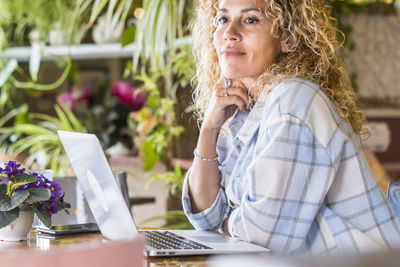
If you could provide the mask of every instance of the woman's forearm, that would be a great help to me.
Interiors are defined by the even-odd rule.
[[[188,180],[189,192],[192,204],[192,212],[197,213],[202,211],[210,207],[214,201],[220,189],[220,176],[218,166],[218,161],[205,161],[195,156]],[[214,129],[202,128],[200,132],[199,139],[197,145],[197,152],[201,157],[208,158],[212,158],[216,156],[216,142],[218,134],[218,130]]]

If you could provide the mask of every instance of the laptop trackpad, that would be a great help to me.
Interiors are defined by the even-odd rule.
[[[201,242],[208,243],[225,243],[227,242],[227,238],[226,240],[225,236],[190,236],[190,238],[194,239]]]

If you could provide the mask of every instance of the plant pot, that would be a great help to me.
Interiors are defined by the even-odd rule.
[[[61,45],[65,45],[68,43],[68,39],[67,35],[65,31],[63,31],[62,25],[59,23],[58,23],[53,26],[53,28],[49,31],[48,36],[48,41],[50,45],[56,46]]]
[[[119,23],[113,28],[112,29],[111,22],[107,20],[105,16],[100,16],[98,19],[98,23],[93,27],[92,36],[93,39],[96,44],[102,44],[119,42],[124,28],[124,24],[120,23]]]
[[[18,218],[11,224],[1,229],[0,230],[0,240],[9,241],[17,241],[26,240],[27,236],[31,229],[34,217],[34,213],[32,209],[29,205],[22,205],[18,208],[20,208],[20,213]]]
[[[167,200],[167,210],[183,210],[181,196],[180,198],[181,194],[179,191],[180,194],[174,195],[173,196],[170,192],[168,195]]]

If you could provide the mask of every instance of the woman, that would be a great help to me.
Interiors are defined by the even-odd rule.
[[[362,154],[359,138],[366,117],[356,104],[356,98],[337,55],[336,31],[327,6],[322,1],[308,0],[223,0],[219,1],[199,1],[194,31],[194,47],[198,57],[197,84],[195,102],[202,123],[193,164],[185,180],[183,194],[184,210],[192,224],[198,229],[219,230],[228,235],[269,248],[276,253],[299,253],[307,251],[313,253],[362,252],[376,249],[400,247],[400,230],[399,223],[376,182]]]

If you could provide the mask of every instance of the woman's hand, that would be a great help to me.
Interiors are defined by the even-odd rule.
[[[203,127],[210,129],[219,130],[226,120],[232,116],[235,113],[236,109],[243,110],[247,109],[249,101],[248,93],[247,89],[239,79],[232,79],[232,86],[228,88],[225,87],[225,79],[220,79],[215,85],[213,89],[212,97],[208,108],[206,112]],[[229,95],[225,96],[225,91]]]

